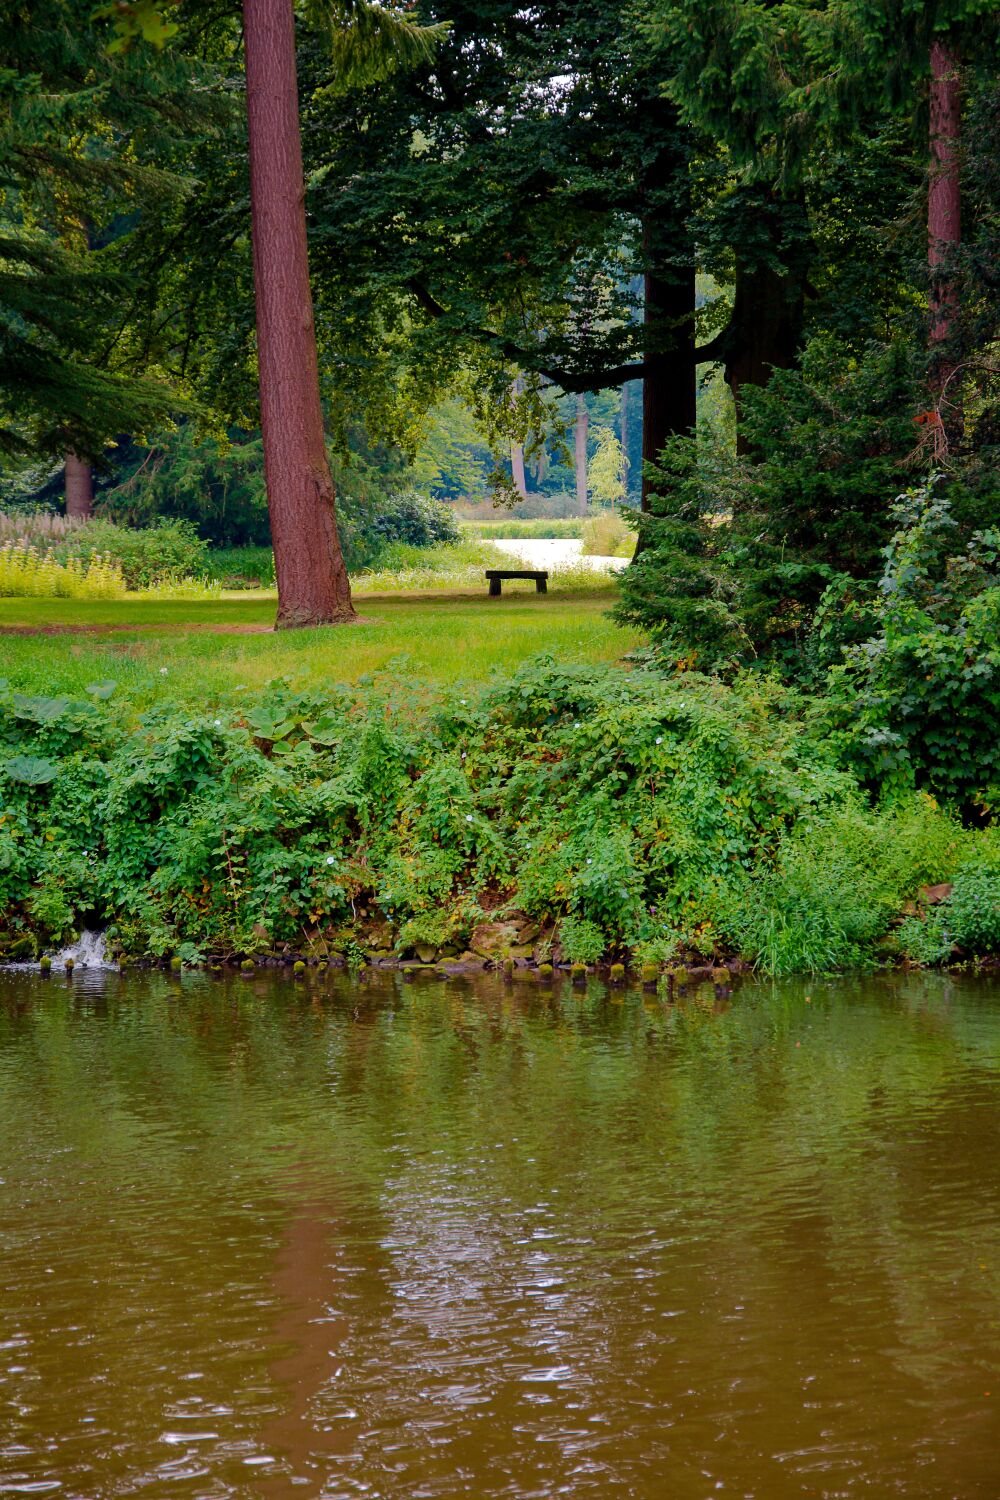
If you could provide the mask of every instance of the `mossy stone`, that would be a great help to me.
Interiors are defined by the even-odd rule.
[[[241,971],[246,973],[253,972],[256,966],[254,960],[247,958],[242,961],[240,965]]]

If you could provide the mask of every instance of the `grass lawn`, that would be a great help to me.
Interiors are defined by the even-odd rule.
[[[226,595],[209,601],[139,599],[95,601],[0,598],[0,627],[115,626],[113,633],[0,635],[0,675],[19,691],[83,694],[90,683],[112,679],[138,701],[209,698],[290,674],[300,684],[350,680],[385,669],[399,670],[428,681],[484,680],[495,670],[506,671],[537,652],[549,651],[565,660],[614,661],[641,642],[639,632],[617,626],[606,615],[615,595],[605,586],[590,595],[576,593],[539,595],[515,588],[498,600],[480,594],[355,595],[364,623],[354,626],[271,633],[277,598],[272,591]],[[219,625],[231,628],[226,634],[205,628]]]

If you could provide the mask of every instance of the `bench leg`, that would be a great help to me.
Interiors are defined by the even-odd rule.
[[[501,594],[501,578],[491,578],[489,581],[489,595],[492,597],[499,597]]]
[[[547,579],[544,577],[538,577],[536,580],[536,593],[547,593]]]

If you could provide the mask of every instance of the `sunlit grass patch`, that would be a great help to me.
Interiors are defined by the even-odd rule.
[[[203,700],[242,688],[250,690],[285,674],[302,683],[349,681],[396,666],[414,678],[441,683],[484,680],[543,651],[574,661],[615,661],[641,642],[640,633],[616,625],[606,613],[613,596],[592,574],[590,594],[515,592],[490,600],[481,579],[468,594],[355,594],[362,623],[350,626],[272,633],[277,598],[265,590],[188,600],[131,595],[120,601],[0,600],[0,625],[43,632],[69,627],[113,627],[113,633],[0,635],[0,674],[20,690],[82,694],[92,681],[115,680],[140,703],[169,699]]]

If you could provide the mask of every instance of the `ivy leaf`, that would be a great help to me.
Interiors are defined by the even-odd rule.
[[[6,762],[5,771],[9,780],[26,785],[37,786],[52,782],[59,773],[58,764],[41,757],[19,755],[11,758]]]

